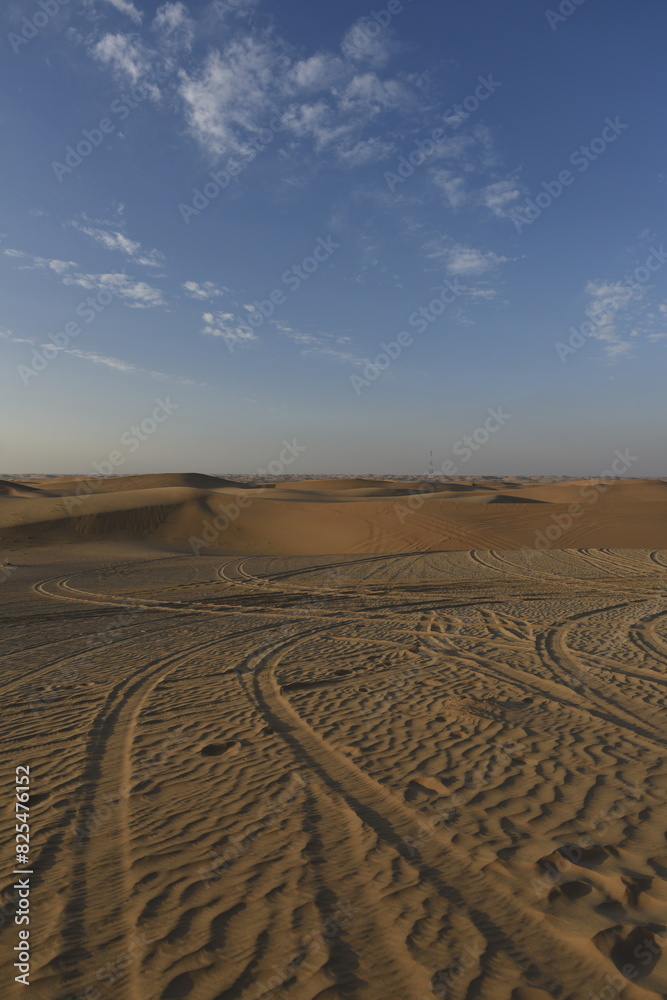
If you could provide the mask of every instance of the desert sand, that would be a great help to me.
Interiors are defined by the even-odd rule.
[[[11,478],[0,483],[3,708],[3,891],[0,927],[3,963],[14,962],[13,815],[15,765],[30,766],[31,957],[30,993],[17,983],[9,994],[43,1000],[260,1000],[432,1000],[648,1000],[667,996],[667,782],[665,704],[667,649],[667,484],[659,480],[455,483],[306,480],[261,485],[195,475],[97,479]]]

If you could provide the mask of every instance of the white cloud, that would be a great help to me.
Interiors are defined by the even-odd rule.
[[[377,67],[385,64],[395,46],[391,34],[386,30],[378,30],[378,24],[372,17],[358,19],[346,32],[341,43],[341,50],[346,59],[360,64],[365,62]]]
[[[512,180],[502,180],[488,185],[483,189],[481,197],[482,204],[486,206],[497,218],[507,218],[515,208],[517,200],[521,197],[521,191]]]
[[[248,18],[252,15],[254,8],[260,4],[263,0],[217,0],[214,6],[216,16],[222,20],[233,17],[240,19]]]
[[[188,296],[194,299],[201,300],[209,300],[223,295],[228,289],[224,287],[220,288],[212,282],[208,281],[201,284],[194,281],[186,281],[182,286]]]
[[[329,152],[340,165],[350,168],[381,160],[396,150],[394,140],[368,134],[368,128],[381,115],[407,115],[415,106],[415,77],[381,78],[375,70],[386,61],[391,45],[386,30],[381,41],[370,37],[378,26],[373,18],[361,23],[357,47],[343,59],[339,53],[321,52],[295,60],[288,44],[273,32],[253,29],[234,32],[219,48],[211,46],[204,58],[177,70],[175,47],[188,50],[195,30],[185,3],[169,1],[160,6],[151,24],[151,48],[137,34],[107,33],[94,44],[91,55],[125,81],[147,85],[155,100],[162,95],[154,83],[158,67],[173,73],[173,84],[191,136],[213,157],[237,154],[249,158],[269,144],[261,135],[281,133],[290,152],[295,153],[294,137],[312,141],[315,153]]]
[[[349,75],[349,69],[339,57],[326,53],[318,53],[308,58],[301,60],[294,64],[290,70],[288,77],[289,82],[293,83],[295,89],[306,90],[317,90],[328,89],[336,85]]]
[[[590,300],[585,312],[596,328],[589,335],[603,342],[608,361],[615,362],[634,351],[634,344],[623,336],[619,330],[619,325],[624,325],[626,336],[638,336],[636,307],[648,292],[647,286],[638,286],[631,288],[623,281],[610,282],[599,280],[588,281],[585,290]]]
[[[86,225],[74,221],[69,223],[79,231],[110,251],[119,251],[132,258],[135,263],[145,266],[158,267],[164,263],[164,254],[155,249],[143,250],[139,242],[131,239],[119,231],[112,231]]]
[[[42,269],[49,268],[57,274],[62,274],[66,272],[70,269],[78,266],[75,262],[56,259],[50,259],[37,256],[12,248],[7,248],[2,253],[13,259],[23,261],[19,266],[20,269]]]
[[[117,10],[131,18],[136,24],[140,25],[143,17],[142,12],[138,10],[130,0],[106,0],[106,2],[113,6]]]
[[[271,319],[270,323],[278,329],[281,334],[300,346],[302,355],[316,355],[356,365],[363,365],[368,363],[368,358],[362,358],[350,351],[341,349],[341,345],[351,344],[351,338],[347,336],[336,336],[329,333],[309,334],[295,329],[283,321]]]
[[[167,2],[158,8],[151,27],[158,34],[162,46],[173,52],[189,52],[194,34],[194,22],[190,17],[187,9],[182,2]]]
[[[273,36],[248,33],[232,39],[222,51],[213,49],[195,71],[181,71],[179,89],[191,135],[214,155],[249,152],[248,144],[259,131],[277,118],[284,130],[300,138],[312,138],[316,152],[320,153],[335,143],[334,155],[345,166],[361,165],[386,154],[394,145],[363,134],[364,130],[378,115],[394,112],[406,113],[413,105],[412,89],[398,79],[381,79],[374,71],[359,72],[360,67],[333,54],[320,52],[293,62],[284,41]]]
[[[263,117],[273,109],[273,100],[278,90],[278,81],[286,62],[275,44],[248,36],[231,41],[223,53],[213,49],[206,58],[199,72],[191,75],[181,70],[180,95],[185,105],[187,122],[194,137],[205,146],[217,154],[240,151],[245,145],[245,140],[261,126]]]
[[[108,290],[121,299],[130,308],[149,308],[166,305],[163,294],[160,290],[142,281],[135,281],[123,273],[92,274],[88,273],[78,273],[64,278],[63,283],[67,285],[80,287],[89,290]]]
[[[439,169],[432,172],[432,177],[435,184],[442,192],[449,207],[455,210],[467,201],[466,183],[465,179],[446,169]]]
[[[12,343],[21,343],[34,344],[34,340],[30,338],[17,337],[11,333],[11,331],[4,329],[0,329],[0,339],[5,340]]]
[[[376,137],[361,140],[348,147],[342,146],[336,151],[339,161],[350,167],[356,167],[383,160],[392,154],[395,150],[394,144]]]
[[[71,348],[56,348],[62,352],[85,361],[127,374],[143,374],[157,379],[174,381],[180,384],[195,386],[203,384],[186,377],[174,376],[155,370],[148,370],[126,361],[113,357]],[[53,348],[53,344],[41,345]]]
[[[58,274],[66,273],[69,269],[77,266],[75,262],[69,261],[64,261],[56,259],[52,259],[47,262],[47,266]]]
[[[73,221],[72,226],[98,243],[108,250],[118,250],[130,256],[135,254],[140,248],[140,244],[130,239],[119,232],[108,231],[97,228],[82,225]]]
[[[272,320],[272,325],[276,327],[280,333],[292,341],[301,345],[317,345],[321,343],[321,339],[315,335],[301,332],[296,330],[283,321],[276,320]]]
[[[361,111],[365,114],[375,115],[381,111],[403,107],[408,107],[411,103],[411,95],[401,82],[394,80],[382,80],[374,73],[367,73],[353,77],[342,95],[341,106],[344,110]]]
[[[475,277],[492,271],[501,265],[509,262],[513,259],[498,255],[491,251],[484,251],[464,245],[446,241],[444,244],[440,243],[430,244],[428,256],[432,258],[444,258],[446,270],[452,275],[464,277]]]
[[[351,135],[356,128],[355,122],[349,121],[342,122],[336,118],[333,110],[323,100],[313,104],[304,104],[292,107],[282,118],[284,126],[299,137],[313,136],[316,152],[320,153],[331,144]]]
[[[104,65],[108,66],[122,79],[126,79],[134,85],[151,73],[152,65],[152,54],[144,47],[142,42],[130,36],[119,33],[114,34],[106,34],[92,49],[93,57]],[[157,88],[152,85],[151,90],[154,97],[158,94]]]
[[[359,365],[365,365],[369,363],[368,358],[359,357],[352,352],[339,350],[335,348],[327,346],[316,346],[303,349],[300,353],[305,356],[308,355],[318,355],[324,357],[329,357],[348,364]]]
[[[254,29],[236,30],[219,48],[211,46],[203,59],[177,69],[176,50],[188,51],[196,28],[184,2],[169,0],[159,6],[151,24],[150,46],[136,33],[106,33],[89,48],[93,57],[125,82],[145,85],[155,101],[162,96],[155,82],[159,68],[162,88],[174,87],[191,136],[215,157],[233,154],[248,156],[267,145],[261,134],[282,132],[294,153],[293,137],[312,140],[316,154],[329,150],[340,165],[350,168],[381,160],[394,151],[395,142],[368,134],[367,127],[381,115],[408,113],[414,105],[415,79],[380,78],[375,70],[386,61],[391,46],[388,33],[382,30],[382,39],[373,39],[378,25],[372,18],[357,23],[345,38],[349,43],[354,36],[357,44],[342,58],[339,53],[321,52],[295,60],[287,43],[273,32]],[[235,13],[245,16],[252,0],[244,0]],[[117,0],[129,12],[133,8],[129,0]],[[162,82],[170,71],[172,82]]]
[[[243,321],[238,321],[232,313],[214,312],[207,312],[202,314],[202,318],[205,324],[201,332],[206,335],[223,338],[230,348],[238,346],[248,346],[252,343],[260,341],[257,336]]]

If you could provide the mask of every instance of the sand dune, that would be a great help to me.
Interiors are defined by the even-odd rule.
[[[515,484],[498,480],[479,485],[443,482],[386,482],[358,479],[285,481],[268,485],[236,483],[223,478],[188,474],[87,479],[74,477],[10,483],[0,499],[0,540],[10,552],[16,544],[42,544],[98,538],[108,541],[139,540],[160,550],[241,554],[328,554],[526,548],[640,547],[667,546],[667,484],[659,480],[614,481],[588,480],[557,483]]]
[[[240,484],[228,479],[196,473],[175,474],[153,474],[110,477],[92,476],[80,476],[53,478],[30,478],[30,489],[38,489],[48,495],[57,496],[83,496],[94,493],[172,488],[183,487],[204,490],[239,486]],[[248,489],[250,484],[244,484]]]
[[[98,1000],[260,1000],[415,1000],[485,998],[492,1000],[658,1000],[667,993],[667,773],[664,722],[667,649],[666,548],[553,549],[535,556],[517,549],[312,556],[183,555],[102,544],[97,530],[73,546],[22,547],[3,589],[3,782],[10,800],[19,732],[22,762],[31,764],[32,994],[37,1000],[94,997]],[[160,487],[142,509],[135,507],[138,491],[114,492],[109,517],[173,505],[158,529],[146,528],[145,543],[215,500],[214,494]],[[304,504],[306,531],[334,519],[331,537],[348,545],[359,504]],[[281,538],[290,505],[261,498],[246,513],[267,518],[266,537]],[[459,531],[474,518],[506,507],[461,505]],[[525,504],[525,515],[542,512],[542,504]]]

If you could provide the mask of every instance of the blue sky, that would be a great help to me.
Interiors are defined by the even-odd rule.
[[[5,472],[91,472],[115,450],[117,473],[178,470],[252,473],[278,458],[287,440],[300,450],[285,472],[425,473],[431,448],[437,467],[500,406],[508,417],[458,470],[458,474],[599,474],[625,448],[635,456],[630,475],[664,475],[664,385],[667,327],[664,3],[646,0],[640,10],[620,0],[532,4],[478,0],[379,2],[374,8],[358,0],[219,0],[215,3],[141,3],[130,0],[9,0],[3,7],[3,206],[0,228],[2,399],[7,409],[0,467]],[[158,400],[169,400],[170,416],[156,425],[150,418]],[[131,427],[145,427],[133,451],[121,441]]]

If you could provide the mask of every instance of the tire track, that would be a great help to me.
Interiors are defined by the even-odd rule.
[[[143,707],[154,691],[169,675],[195,654],[221,646],[227,637],[194,644],[169,657],[158,659],[147,665],[138,677],[134,674],[116,684],[108,694],[92,725],[86,751],[86,766],[82,776],[81,798],[72,837],[83,844],[74,864],[70,885],[70,900],[65,910],[66,918],[61,934],[65,950],[59,957],[58,964],[66,979],[86,979],[93,981],[97,970],[86,941],[107,938],[107,948],[114,948],[130,962],[126,980],[127,1000],[141,1000],[137,949],[129,945],[135,925],[131,918],[129,905],[132,893],[130,820],[132,788],[131,755],[136,724]],[[105,809],[111,812],[100,833],[96,828]],[[99,886],[101,877],[106,885],[106,893],[92,892],[90,888]]]
[[[580,996],[588,995],[611,969],[611,964],[570,940],[552,937],[535,911],[525,909],[506,887],[493,881],[485,872],[475,870],[465,854],[456,849],[448,838],[435,829],[427,840],[423,838],[424,817],[411,809],[395,795],[345,758],[299,716],[282,693],[274,672],[285,652],[310,637],[310,633],[295,639],[288,639],[269,650],[249,656],[246,668],[252,671],[251,684],[246,683],[256,705],[266,720],[289,746],[300,765],[305,766],[327,787],[345,800],[348,806],[427,881],[452,906],[466,913],[486,940],[500,946],[524,972],[531,982],[550,991],[560,990],[559,979],[563,949],[568,946],[580,972]],[[500,919],[493,919],[486,910],[490,898]]]

